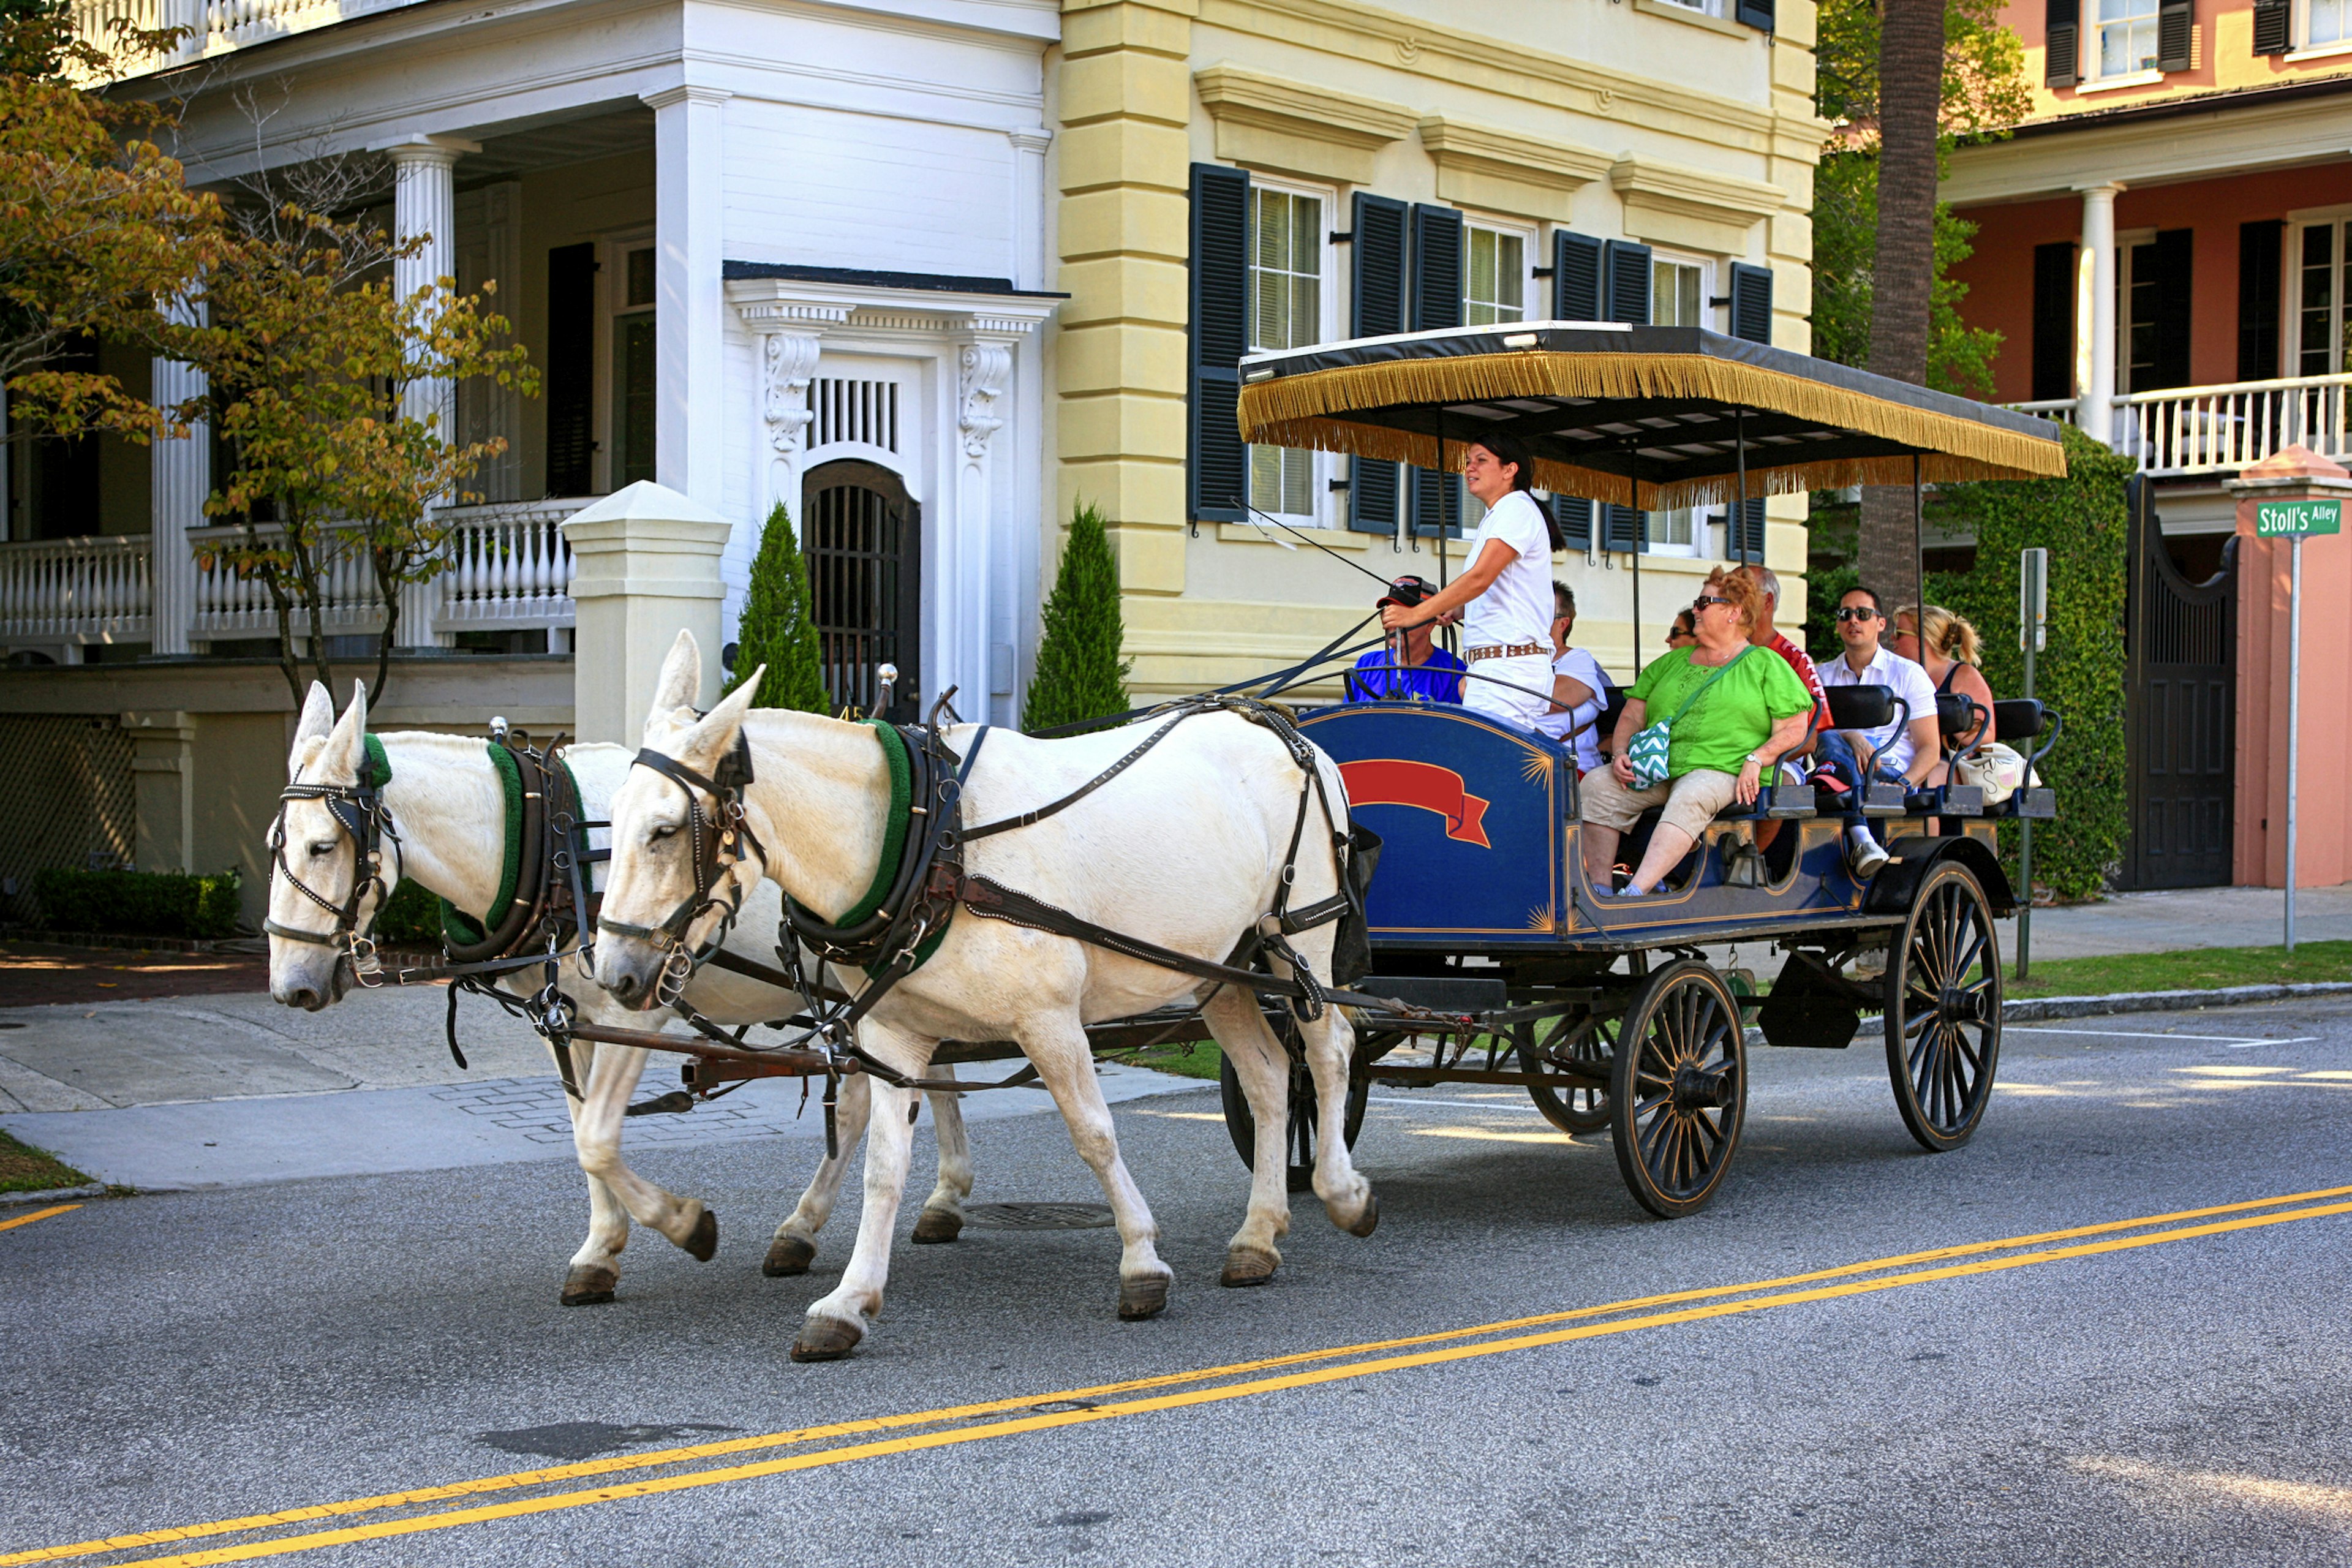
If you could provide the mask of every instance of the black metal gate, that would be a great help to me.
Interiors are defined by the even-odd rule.
[[[877,695],[877,668],[887,662],[899,670],[893,716],[903,718],[920,708],[920,510],[898,475],[876,464],[846,460],[823,464],[804,476],[803,543],[824,684],[833,704],[871,712]]]
[[[2127,610],[2126,740],[2131,834],[2122,886],[2140,889],[2228,885],[2231,877],[2234,788],[2234,693],[2236,639],[2235,540],[2225,545],[2219,572],[2201,583],[2191,583],[2176,567],[2161,533],[2152,483],[2136,479],[2130,488],[2131,520]]]

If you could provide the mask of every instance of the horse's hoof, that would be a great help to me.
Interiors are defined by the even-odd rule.
[[[567,1307],[605,1303],[614,1300],[617,1279],[617,1269],[603,1265],[572,1266],[568,1271],[560,1298],[561,1304]]]
[[[718,1245],[718,1226],[714,1212],[705,1208],[687,1238],[678,1245],[698,1261],[709,1262],[715,1256]]]
[[[790,1357],[795,1363],[835,1361],[847,1358],[863,1338],[863,1330],[856,1324],[830,1317],[811,1317],[806,1320],[801,1333],[790,1350]]]
[[[1341,1226],[1347,1233],[1359,1237],[1370,1237],[1377,1227],[1380,1216],[1380,1208],[1376,1194],[1367,1193],[1363,1208],[1354,1223]]]
[[[1166,1308],[1171,1280],[1165,1276],[1148,1276],[1121,1279],[1118,1316],[1123,1321],[1140,1321],[1157,1316]]]
[[[1236,1246],[1230,1248],[1219,1282],[1225,1288],[1240,1288],[1258,1286],[1268,1282],[1276,1272],[1279,1263],[1279,1257],[1270,1250],[1246,1246]]]
[[[780,1235],[774,1238],[762,1265],[762,1273],[769,1278],[797,1276],[807,1273],[816,1249],[814,1241],[795,1235]]]
[[[912,1233],[912,1241],[917,1244],[946,1244],[957,1240],[963,1224],[961,1215],[949,1211],[926,1208],[919,1213]]]

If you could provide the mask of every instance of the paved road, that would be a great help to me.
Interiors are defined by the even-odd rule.
[[[2000,1100],[1969,1149],[1929,1158],[1900,1131],[1875,1053],[1759,1053],[1747,1147],[1728,1190],[1706,1214],[1671,1226],[1643,1219],[1622,1193],[1605,1142],[1564,1143],[1507,1092],[1381,1090],[1360,1149],[1385,1204],[1376,1237],[1342,1237],[1303,1198],[1277,1281],[1243,1293],[1213,1283],[1244,1186],[1206,1091],[1122,1106],[1121,1132],[1179,1276],[1170,1313],[1150,1324],[1117,1322],[1109,1231],[971,1232],[953,1247],[898,1247],[890,1309],[854,1362],[801,1368],[783,1357],[803,1306],[836,1279],[847,1237],[829,1232],[812,1278],[761,1279],[761,1246],[813,1152],[789,1140],[645,1152],[646,1172],[715,1204],[724,1239],[708,1266],[641,1235],[614,1305],[561,1310],[554,1288],[582,1224],[576,1175],[556,1162],[298,1183],[101,1202],[0,1231],[1,1566],[35,1548],[440,1488],[257,1529],[147,1541],[70,1561],[199,1563],[218,1548],[331,1540],[300,1559],[316,1564],[1204,1563],[2318,1564],[2352,1562],[2352,1358],[2342,1328],[2352,1196],[2341,1129],[2352,1086],[2352,1005],[2317,1004],[2011,1030]],[[1050,1117],[988,1123],[974,1135],[983,1200],[1096,1197]],[[2253,1207],[1988,1251],[1975,1244],[2247,1202]],[[1205,1376],[1204,1370],[1425,1334],[1426,1343]],[[1479,1326],[1685,1291],[1696,1297],[1502,1331]],[[1756,1282],[1872,1262],[1862,1271],[1769,1289]]]

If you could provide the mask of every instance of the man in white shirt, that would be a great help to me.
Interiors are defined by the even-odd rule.
[[[1553,582],[1556,615],[1552,628],[1553,659],[1553,710],[1536,721],[1536,730],[1571,749],[1580,775],[1601,766],[1599,717],[1609,701],[1612,685],[1590,652],[1569,645],[1576,616],[1574,595],[1567,584]]]
[[[1857,877],[1873,875],[1888,858],[1859,813],[1864,790],[1871,781],[1901,783],[1907,790],[1919,788],[1939,759],[1940,744],[1934,686],[1921,665],[1880,646],[1887,624],[1882,602],[1874,591],[1859,585],[1842,595],[1835,617],[1843,652],[1818,670],[1824,687],[1874,685],[1888,688],[1908,711],[1873,730],[1828,731],[1821,747],[1822,771],[1849,773],[1852,785],[1848,836],[1851,862]]]

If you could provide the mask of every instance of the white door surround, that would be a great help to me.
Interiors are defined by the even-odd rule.
[[[1013,721],[1013,652],[1034,616],[1034,551],[1042,528],[1042,390],[1035,353],[1016,352],[1056,307],[1058,296],[826,281],[772,276],[733,276],[725,282],[726,298],[751,342],[752,472],[745,476],[750,527],[740,525],[723,560],[729,634],[740,615],[761,525],[779,500],[801,524],[801,479],[813,462],[852,456],[897,471],[922,510],[924,700],[957,687],[956,708],[965,718]],[[812,388],[831,400],[813,408]],[[896,425],[884,440],[877,419]]]

